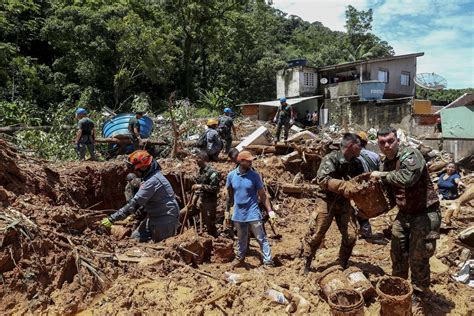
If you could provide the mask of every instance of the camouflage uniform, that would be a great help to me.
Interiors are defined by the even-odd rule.
[[[224,143],[223,149],[225,154],[228,154],[232,146],[232,128],[234,125],[232,117],[228,116],[223,116],[219,117],[219,123],[218,128],[220,136]]]
[[[219,191],[221,175],[209,164],[204,168],[200,169],[198,174],[195,180],[196,184],[201,184],[202,186],[200,190],[194,191],[198,196],[198,200],[189,215],[192,216],[200,212],[201,212],[208,234],[215,236],[217,235],[216,224],[216,217],[217,199]]]
[[[136,178],[126,183],[126,184],[124,195],[125,194],[126,201],[129,201],[138,191],[140,187],[141,183],[141,179],[140,178]]]
[[[338,228],[342,236],[342,240],[339,253],[339,264],[346,266],[357,238],[357,226],[355,214],[349,200],[340,195],[326,190],[329,179],[338,179],[347,180],[364,172],[361,162],[357,158],[347,161],[340,150],[329,153],[324,157],[320,165],[316,178],[317,182],[324,190],[316,202],[316,209],[311,213],[309,224],[309,229],[304,238],[303,243],[303,255],[307,261],[308,268],[326,233],[335,217]]]
[[[391,195],[391,199],[395,200],[399,210],[392,227],[391,257],[392,261],[392,275],[407,279],[409,266],[411,270],[411,278],[414,289],[420,291],[428,290],[430,283],[430,271],[429,258],[435,253],[436,241],[439,237],[439,230],[441,222],[441,215],[439,209],[439,202],[427,169],[425,161],[420,151],[416,149],[405,147],[401,147],[393,160],[383,160],[383,171],[389,171],[386,175],[382,177],[382,181],[387,184]]]

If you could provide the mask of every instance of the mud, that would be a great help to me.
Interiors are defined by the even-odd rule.
[[[321,299],[317,278],[320,273],[333,265],[338,255],[340,235],[334,222],[329,229],[323,247],[317,252],[312,271],[307,277],[302,276],[303,261],[299,258],[301,239],[306,232],[309,215],[314,207],[315,200],[312,196],[300,197],[286,194],[278,188],[285,183],[291,183],[300,170],[300,166],[287,167],[277,156],[261,157],[253,164],[270,186],[273,205],[280,218],[274,227],[282,239],[274,239],[270,227],[266,227],[276,266],[265,270],[261,265],[261,256],[258,243],[252,238],[245,267],[232,268],[231,242],[223,237],[216,239],[206,235],[197,235],[191,227],[183,234],[159,244],[141,244],[129,239],[126,234],[100,234],[97,230],[99,220],[124,203],[123,189],[126,170],[121,160],[97,163],[93,162],[72,162],[57,164],[26,157],[10,148],[5,142],[0,141],[0,201],[3,206],[0,214],[11,216],[18,223],[6,230],[12,219],[0,218],[0,269],[2,277],[0,313],[5,314],[156,314],[286,314],[285,307],[262,297],[264,293],[273,283],[309,301],[303,309],[314,315],[329,315],[330,309],[328,303]],[[440,264],[448,266],[448,271],[432,273],[432,294],[424,310],[425,315],[467,315],[472,308],[470,298],[474,293],[468,286],[454,281],[450,276],[457,271],[456,265],[461,259],[461,249],[452,242],[456,234],[473,222],[467,218],[453,218],[456,227],[445,232],[439,242],[436,256]],[[358,240],[349,264],[360,268],[372,284],[391,272],[389,240],[384,235],[397,211],[393,210],[371,220],[375,237],[370,240]],[[163,171],[172,182],[177,195],[188,199],[197,167],[191,160],[182,161],[168,159],[160,161]],[[236,166],[226,161],[213,164],[222,174],[222,185],[218,209],[218,224],[221,220],[225,205],[225,175]],[[224,273],[228,271],[244,275],[244,281],[237,285],[225,281]],[[378,315],[381,303],[376,299],[364,306],[365,315]],[[463,206],[461,214],[470,214],[472,206]],[[123,229],[133,228],[133,222],[124,222]],[[197,258],[188,252],[182,251],[181,247],[197,254]],[[301,182],[309,184],[305,175]]]

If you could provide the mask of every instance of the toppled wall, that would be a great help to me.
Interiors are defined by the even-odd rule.
[[[411,114],[412,98],[392,100],[366,101],[359,101],[357,97],[343,97],[335,99],[325,99],[325,106],[329,111],[329,124],[346,125],[356,124],[363,128],[368,129],[372,127],[379,127],[387,125],[400,124],[404,117]]]

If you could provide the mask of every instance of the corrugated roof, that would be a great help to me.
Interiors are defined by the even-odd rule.
[[[401,59],[415,57],[419,57],[424,55],[424,51],[419,53],[408,54],[404,55],[392,56],[380,58],[365,60],[361,60],[353,62],[346,63],[334,65],[330,65],[321,67],[318,68],[318,71],[324,71],[340,69],[358,65],[367,64],[384,61],[388,61]]]
[[[246,103],[237,105],[237,106],[252,105],[259,105],[275,107],[279,107],[280,103],[279,98],[278,100],[250,103]],[[297,98],[287,99],[287,103],[290,105],[295,105],[304,101],[317,98],[321,98],[324,96],[320,95],[316,95],[318,96],[303,97]]]

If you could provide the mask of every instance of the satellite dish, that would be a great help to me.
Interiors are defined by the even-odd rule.
[[[323,84],[323,85],[328,83],[328,79],[324,77],[320,79],[320,83]]]
[[[415,84],[425,89],[432,90],[442,90],[447,88],[447,80],[441,76],[434,73],[420,73],[415,76],[414,80]]]

